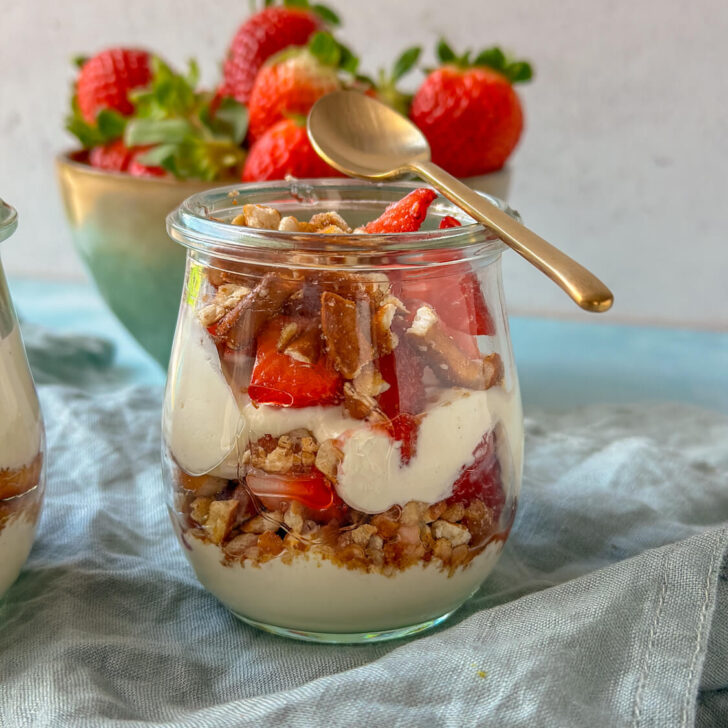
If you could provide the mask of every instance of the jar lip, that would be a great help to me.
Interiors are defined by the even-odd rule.
[[[478,223],[465,223],[459,227],[411,232],[382,234],[349,233],[332,235],[308,232],[290,232],[243,227],[210,217],[225,205],[230,213],[237,206],[254,202],[266,204],[261,198],[268,197],[268,205],[276,207],[276,197],[286,196],[302,203],[345,201],[355,192],[391,190],[399,195],[383,202],[389,204],[415,189],[429,186],[419,181],[373,182],[344,178],[322,178],[236,184],[222,187],[192,195],[167,217],[166,226],[171,238],[189,248],[203,252],[220,251],[221,245],[230,252],[267,249],[273,251],[298,250],[328,254],[382,252],[407,252],[413,250],[478,248],[476,257],[489,256],[502,252],[506,246],[491,230]],[[465,213],[443,197],[438,197],[433,205],[441,213],[464,219]],[[486,199],[518,220],[519,214],[498,198],[478,192]],[[333,193],[340,193],[341,197],[317,197],[317,190]]]
[[[14,232],[17,227],[17,213],[15,209],[6,203],[0,197],[0,242],[8,238]]]

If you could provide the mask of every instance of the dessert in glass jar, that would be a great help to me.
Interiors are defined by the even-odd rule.
[[[39,405],[3,270],[0,263],[0,598],[17,578],[31,550],[43,497],[44,485],[43,451],[44,435]],[[15,211],[0,200],[0,243],[16,229],[17,220]]]
[[[520,398],[502,297],[499,240],[432,191],[409,183],[370,184],[346,179],[246,185],[195,195],[167,218],[170,235],[188,248],[187,271],[170,366],[163,415],[163,463],[172,523],[199,581],[240,619],[271,631],[307,640],[349,642],[398,637],[438,624],[462,604],[493,570],[513,522],[522,469],[523,434]]]

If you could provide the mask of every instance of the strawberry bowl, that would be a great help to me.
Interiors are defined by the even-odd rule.
[[[215,187],[214,183],[176,180],[172,177],[141,177],[95,168],[86,163],[83,153],[60,154],[56,160],[57,177],[74,245],[105,302],[143,348],[165,367],[168,362],[185,263],[182,249],[171,242],[165,231],[165,216],[191,194]]]
[[[496,565],[513,521],[521,481],[523,429],[519,389],[503,303],[500,267],[503,244],[431,190],[409,182],[372,184],[349,180],[323,180],[231,186],[193,196],[167,218],[169,236],[187,248],[187,263],[163,409],[163,467],[169,511],[175,532],[200,582],[242,621],[275,633],[309,641],[356,642],[396,638],[438,625],[474,593]]]

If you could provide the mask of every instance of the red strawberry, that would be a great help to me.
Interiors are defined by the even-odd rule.
[[[405,341],[401,341],[393,351],[378,360],[380,374],[390,387],[377,397],[380,408],[391,420],[402,414],[417,415],[425,409],[426,398],[423,380],[424,372],[424,366],[418,355]]]
[[[505,502],[505,496],[501,481],[501,470],[496,451],[494,431],[489,431],[483,437],[474,450],[474,459],[471,465],[462,469],[453,487],[453,492],[450,502],[460,502],[466,504],[476,498],[483,500],[488,507],[492,509],[497,520]]]
[[[222,94],[232,96],[241,103],[247,104],[259,69],[269,57],[290,46],[304,46],[309,38],[321,25],[320,19],[311,11],[290,7],[268,7],[247,19],[239,28],[233,39],[224,64],[224,82],[221,90]]]
[[[281,120],[263,134],[253,145],[246,159],[242,175],[242,181],[251,181],[283,179],[288,175],[300,178],[307,178],[341,176],[339,172],[322,160],[314,150],[308,138],[304,124],[295,119],[290,118]]]
[[[419,230],[426,217],[428,208],[437,195],[434,191],[428,188],[418,188],[407,195],[402,199],[389,205],[379,218],[368,223],[364,226],[365,233],[382,234],[390,233],[411,232]]]
[[[80,71],[76,85],[78,107],[85,121],[92,124],[95,120],[97,112],[102,109],[111,109],[125,116],[132,114],[133,106],[128,97],[128,92],[137,87],[147,86],[151,78],[150,56],[146,51],[133,49],[115,48],[103,51],[85,62]]]
[[[444,216],[441,220],[439,225],[439,229],[447,229],[461,226],[461,223],[455,218],[451,216]]]
[[[264,471],[251,469],[246,476],[246,483],[251,492],[260,498],[265,506],[273,509],[283,500],[295,500],[316,511],[320,511],[330,508],[334,503],[335,494],[330,483],[321,472],[314,468],[310,472],[304,473],[272,474]]]
[[[468,53],[458,58],[445,43],[441,42],[437,52],[444,65],[429,74],[414,96],[410,113],[411,120],[424,132],[432,151],[432,160],[455,176],[465,177],[487,173],[501,168],[517,144],[523,128],[523,116],[520,101],[511,84],[531,79],[531,68],[526,62],[507,62],[499,48],[482,51],[471,64]]]
[[[340,377],[327,362],[325,357],[321,357],[314,365],[296,360],[279,351],[277,346],[283,326],[294,320],[290,317],[278,316],[270,321],[257,337],[257,351],[248,392],[252,402],[257,405],[263,404],[287,407],[302,407],[316,405],[333,404],[340,401],[343,385]]]
[[[122,172],[127,171],[133,154],[133,150],[125,146],[123,140],[119,139],[106,145],[93,147],[89,153],[89,162],[91,166],[108,171]]]
[[[336,69],[321,62],[306,48],[287,50],[273,57],[260,70],[256,78],[249,100],[249,138],[253,142],[274,124],[285,117],[297,114],[305,116],[316,101],[326,94],[341,88]]]
[[[131,159],[127,170],[130,175],[140,177],[164,177],[168,174],[166,170],[159,166],[153,166],[147,165],[140,161],[140,158],[148,151],[150,147],[135,147],[133,155]]]
[[[416,280],[408,281],[404,284],[401,296],[408,308],[414,308],[407,302],[412,299],[426,302],[433,307],[444,324],[453,330],[463,332],[473,336],[495,334],[495,326],[485,301],[479,280],[474,272],[459,266],[453,267],[437,276],[424,276]]]

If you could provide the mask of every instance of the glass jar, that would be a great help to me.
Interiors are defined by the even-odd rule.
[[[500,266],[503,243],[440,197],[433,202],[420,232],[379,235],[333,232],[287,232],[238,226],[243,205],[263,205],[306,222],[315,213],[338,212],[353,229],[379,216],[385,207],[418,187],[413,182],[370,184],[350,179],[233,186],[190,197],[167,221],[170,236],[187,247],[187,270],[168,376],[163,415],[163,464],[170,515],[180,542],[201,583],[241,620],[273,632],[311,641],[348,642],[394,638],[426,629],[443,621],[478,589],[497,561],[512,524],[520,486],[523,446],[522,409],[503,303]],[[461,227],[439,230],[439,222],[450,214],[464,223]]]
[[[44,434],[40,408],[2,266],[0,262],[0,597],[7,591],[19,574],[31,550],[44,494]],[[0,242],[11,236],[17,225],[16,211],[0,200]]]

